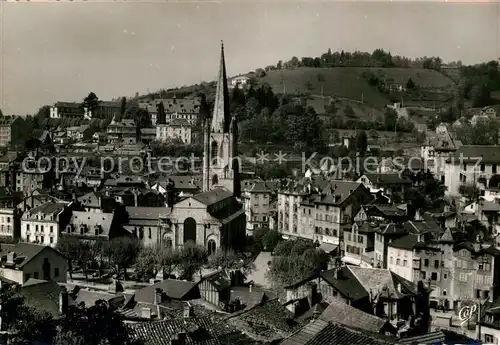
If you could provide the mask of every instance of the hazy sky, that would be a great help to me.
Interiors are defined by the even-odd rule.
[[[445,60],[461,60],[465,63],[476,63],[500,57],[500,3],[358,2],[331,3],[319,2],[237,2],[131,3],[121,2],[93,3],[69,2],[53,3],[8,3],[0,1],[0,36],[2,49],[0,71],[0,107],[5,114],[34,113],[42,105],[62,101],[79,101],[92,90],[103,100],[175,86],[180,86],[215,79],[218,70],[220,40],[224,40],[228,75],[235,75],[297,56],[316,56],[324,53],[327,49],[372,51],[376,48],[383,48],[395,54],[414,57],[439,55]]]

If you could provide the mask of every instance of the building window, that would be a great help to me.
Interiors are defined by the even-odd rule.
[[[398,258],[396,261],[396,265],[398,265],[399,267],[400,263],[400,259]]]
[[[38,231],[38,225],[35,225],[35,231]]]
[[[426,259],[424,261],[424,267],[428,267],[429,265],[429,261],[430,260]]]
[[[435,268],[439,268],[439,260],[435,260],[434,262],[434,266]]]
[[[152,237],[152,233],[151,228],[148,228],[148,238],[151,239]]]
[[[41,238],[40,243],[43,244],[44,242],[44,236],[39,237]]]
[[[45,226],[41,225],[41,232],[44,232],[44,227]]]
[[[26,229],[28,232],[30,230],[30,226],[31,225],[27,224]]]
[[[481,290],[477,289],[476,290],[476,298],[479,299],[481,298]]]
[[[53,237],[50,237],[50,244],[53,244],[53,239],[54,241]]]
[[[404,260],[403,262],[403,266],[406,267],[407,267],[407,260]]]
[[[447,279],[447,274],[445,272],[444,277],[444,279]]]
[[[50,226],[50,233],[53,233],[53,226]]]
[[[27,238],[27,242],[30,242],[30,235],[27,235],[26,240]]]
[[[447,291],[445,289],[442,291],[442,295],[445,296],[447,295]]]
[[[431,280],[436,281],[438,280],[438,277],[437,272],[432,272],[431,275]]]
[[[495,174],[497,173],[497,166],[498,165],[494,164],[492,166],[492,173]]]
[[[10,223],[11,218],[9,217],[7,217],[7,223]]]
[[[424,280],[426,279],[426,272],[424,271],[422,272],[421,273],[421,279]]]
[[[55,268],[54,271],[54,277],[59,277],[59,268]]]

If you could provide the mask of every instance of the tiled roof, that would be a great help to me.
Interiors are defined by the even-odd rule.
[[[99,200],[102,197],[103,193],[99,192],[92,192],[82,196],[77,199],[82,205],[89,207],[96,207],[94,208],[100,207]]]
[[[232,344],[252,344],[251,340],[244,339],[242,343],[240,331],[229,324],[220,320],[212,320],[210,317],[200,318],[177,319],[162,321],[136,323],[127,325],[132,338],[138,340],[142,340],[144,345],[162,345],[169,344],[172,339],[181,333],[186,334],[184,345],[216,345],[229,344],[228,341]]]
[[[271,191],[267,186],[265,182],[264,181],[260,181],[255,183],[248,189],[249,192],[260,193],[270,193]]]
[[[276,341],[284,338],[300,328],[301,324],[293,320],[294,316],[290,311],[280,304],[277,299],[273,299],[231,315],[226,318],[229,323],[243,332],[256,341]]]
[[[388,345],[394,343],[388,339],[386,340],[381,336],[371,335],[367,332],[353,329],[344,326],[338,325],[319,319],[308,324],[300,330],[281,342],[280,345],[323,345],[338,344],[345,345],[349,344],[363,345],[367,344],[376,345]]]
[[[56,252],[62,256],[59,252],[52,248],[47,246],[29,243],[18,243],[14,245],[10,244],[0,244],[0,256],[2,257],[12,252],[16,254],[17,261],[15,266],[20,268],[30,261],[41,252],[46,249],[47,250],[51,250]],[[8,265],[5,261],[3,264],[7,266]]]
[[[419,242],[418,239],[418,235],[413,234],[409,234],[407,235],[402,237],[398,239],[396,239],[389,243],[388,246],[399,249],[409,250],[413,250],[414,246]]]
[[[85,225],[92,230],[96,226],[100,226],[101,231],[100,235],[109,236],[111,228],[114,218],[114,213],[101,213],[93,212],[77,211],[73,211],[70,223],[77,227],[81,225]]]
[[[233,193],[221,188],[217,188],[212,190],[194,195],[194,196],[191,197],[207,206],[208,206],[212,205],[222,200],[232,197]]]
[[[148,286],[136,291],[134,295],[134,300],[137,302],[150,303],[154,303],[154,298],[155,290],[159,288],[165,293],[167,297],[176,300],[182,300],[187,295],[196,289],[199,296],[199,291],[196,283],[186,281],[171,279],[167,279],[152,285]]]
[[[376,316],[366,313],[343,302],[335,298],[330,298],[329,301],[330,305],[326,309],[318,318],[325,321],[365,330],[375,333],[380,333],[387,324],[387,321]]]
[[[56,317],[59,316],[59,296],[61,291],[61,287],[56,282],[52,281],[30,279],[21,287],[21,294],[24,298],[26,304],[28,305],[47,312]]]
[[[64,209],[68,204],[69,203],[57,202],[48,202],[36,207],[31,209],[23,215],[23,219],[28,219],[32,217],[37,214],[42,214],[43,216],[48,215],[56,215],[60,212],[64,210]]]
[[[348,266],[350,270],[366,291],[371,291],[374,293],[386,293],[389,295],[399,297],[406,292],[399,292],[396,285],[399,283],[412,294],[416,294],[416,286],[412,283],[399,276],[387,269],[373,268],[364,268],[353,266]]]
[[[360,282],[356,278],[350,270],[348,266],[345,266],[341,268],[340,267],[341,273],[339,280],[335,278],[335,269],[328,270],[320,273],[320,276],[332,286],[336,290],[341,294],[355,301],[369,296],[369,294]]]
[[[164,207],[126,207],[126,210],[129,216],[129,221],[132,220],[132,222],[136,220],[153,220],[158,221],[160,217],[166,215],[170,213],[170,208]]]

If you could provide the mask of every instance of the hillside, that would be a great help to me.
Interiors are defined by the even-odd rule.
[[[448,77],[434,70],[415,68],[372,68],[350,67],[320,68],[310,68],[305,67],[288,70],[271,70],[260,80],[270,84],[275,92],[298,93],[307,93],[359,100],[363,97],[363,102],[378,106],[386,105],[389,101],[387,95],[381,93],[374,87],[370,86],[363,77],[363,73],[370,72],[379,78],[384,79],[391,83],[405,85],[410,77],[419,88],[429,89],[446,88],[453,85],[453,81]]]

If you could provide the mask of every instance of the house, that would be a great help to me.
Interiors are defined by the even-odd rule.
[[[163,124],[157,125],[156,130],[156,140],[161,142],[176,141],[183,143],[188,145],[192,143],[192,125],[185,119],[173,119],[167,124]]]
[[[247,221],[247,235],[251,235],[255,229],[260,228],[269,227],[269,216],[272,194],[271,190],[267,187],[265,182],[255,182],[251,187],[246,189],[242,194]]]
[[[427,163],[427,167],[437,179],[444,183],[445,175],[445,169],[446,161],[455,154],[458,149],[463,144],[459,141],[454,139],[449,132],[440,132],[433,136],[428,138],[425,144],[421,146],[421,158]]]
[[[74,236],[80,239],[95,240],[100,239],[109,240],[109,239],[123,235],[123,229],[119,223],[119,220],[115,213],[101,213],[81,211],[73,211],[68,225],[61,229],[61,235]]]
[[[293,319],[295,315],[281,305],[277,299],[273,299],[232,314],[223,319],[225,321],[236,328],[255,341],[263,343],[273,343],[281,340],[289,336],[300,329],[304,324]]]
[[[87,118],[92,119],[96,118],[99,119],[112,119],[116,116],[121,115],[121,103],[114,101],[99,101],[95,109],[88,111]]]
[[[481,300],[487,300],[491,294],[495,293],[500,276],[500,269],[499,265],[500,251],[492,246],[485,247],[465,241],[456,241],[448,228],[441,237],[436,240],[432,240],[422,235],[411,234],[388,243],[388,253],[389,259],[388,268],[411,281],[424,281],[432,290],[430,297],[430,305],[434,307],[443,306],[447,310],[451,309],[457,310],[470,301],[471,297]]]
[[[375,233],[376,224],[365,222],[358,222],[349,227],[347,226],[343,228],[344,236],[344,246],[343,251],[345,256],[341,260],[349,264],[367,267],[373,267],[374,261],[374,249]]]
[[[16,191],[21,191],[27,196],[32,194],[32,192],[39,189],[49,188],[55,184],[55,175],[53,162],[45,160],[35,161],[35,159],[27,159],[23,162],[21,170],[16,172],[15,181]]]
[[[67,279],[67,259],[55,249],[47,246],[29,243],[19,243],[14,245],[4,244],[0,245],[0,254],[1,258],[0,271],[3,277],[22,285],[31,278],[47,280],[52,280],[58,282],[65,283]]]
[[[230,81],[229,88],[233,88],[237,87],[242,89],[246,87],[250,78],[246,76],[236,76],[238,77],[231,78]]]
[[[67,129],[67,137],[72,139],[78,142],[85,141],[92,139],[93,133],[94,135],[95,130],[88,125],[81,125],[83,126],[69,127]]]
[[[245,335],[237,328],[224,321],[205,316],[203,317],[191,317],[187,319],[175,319],[150,322],[132,323],[126,325],[132,341],[138,341],[142,344],[147,345],[186,344],[192,345],[233,344],[258,345],[253,340]]]
[[[500,300],[497,295],[492,294],[488,299],[481,307],[481,312],[479,320],[479,324],[476,328],[480,327],[479,332],[479,337],[482,342],[486,344],[499,344],[500,340],[500,327],[498,311],[500,304]]]
[[[19,129],[24,126],[24,119],[19,116],[4,116],[0,121],[0,146],[6,147],[12,144],[16,144],[20,141],[24,139],[23,132]]]
[[[30,243],[37,243],[55,247],[58,241],[61,229],[65,228],[71,217],[71,209],[70,204],[61,202],[48,202],[29,210],[24,213],[21,219],[21,240]]]
[[[380,190],[382,190],[384,194],[389,195],[396,195],[394,194],[402,195],[405,190],[412,186],[412,181],[407,177],[397,173],[385,173],[380,174],[376,173],[368,173],[361,176],[356,182],[361,183],[373,193],[375,193]]]
[[[195,125],[198,121],[199,116],[201,99],[199,97],[189,98],[178,98],[174,96],[173,98],[165,99],[157,99],[139,103],[140,107],[148,110],[153,120],[152,122],[155,126],[169,123],[174,120],[181,119],[186,120],[191,126]],[[161,119],[158,113],[158,104],[162,102],[165,112],[165,118]]]
[[[336,180],[329,180],[319,177],[315,179],[307,179],[279,190],[278,195],[278,230],[286,237],[298,237],[339,246],[339,240],[342,235],[342,226],[350,223],[361,206],[373,198],[368,191],[361,183]]]
[[[143,319],[150,320],[160,320],[173,314],[182,317],[189,317],[192,312],[192,305],[188,302],[200,298],[200,290],[196,283],[186,281],[171,279],[167,279],[162,281],[135,291],[135,293],[127,298],[122,309],[127,312],[128,317],[134,315]]]
[[[172,181],[174,188],[175,193],[179,198],[183,198],[191,196],[196,194],[200,192],[200,180],[192,176],[185,175],[170,175],[168,180],[158,181],[150,188],[159,192],[166,197],[167,193],[167,186],[170,180]]]
[[[156,190],[152,189],[142,188],[143,189],[135,188],[126,188],[124,189],[112,191],[116,202],[125,206],[132,207],[158,207],[165,206],[166,201],[164,196]]]
[[[108,126],[107,130],[108,144],[135,144],[137,141],[137,128],[133,119],[117,119],[115,116]]]
[[[74,118],[81,119],[88,116],[87,108],[86,110],[81,103],[73,102],[57,102],[52,106],[50,108],[50,118],[53,119],[69,118],[74,119]]]
[[[21,212],[16,208],[0,208],[0,239],[4,240],[13,241],[19,239],[21,236],[21,221],[20,223],[21,216]]]
[[[78,198],[77,199],[78,203],[84,208],[86,212],[107,213],[111,213],[116,206],[116,202],[114,198],[109,193],[103,192],[91,192]]]
[[[483,190],[489,187],[489,181],[493,176],[497,174],[498,168],[500,164],[500,146],[488,145],[464,145],[457,150],[454,155],[448,158],[445,163],[445,169],[444,184],[447,188],[446,193],[451,196],[456,196],[460,194],[461,186],[473,185]]]
[[[299,297],[303,286],[315,281],[324,300],[336,299],[338,303],[345,303],[361,311],[389,321],[399,322],[403,320],[409,320],[410,316],[422,314],[425,318],[429,316],[428,303],[419,303],[428,300],[428,291],[422,288],[387,269],[371,268],[365,268],[347,265],[342,267],[336,267],[330,270],[322,272],[318,275],[314,275],[295,285],[287,288],[286,295],[286,301]],[[428,328],[428,324],[424,321],[424,328]],[[421,330],[425,333],[425,329]]]

